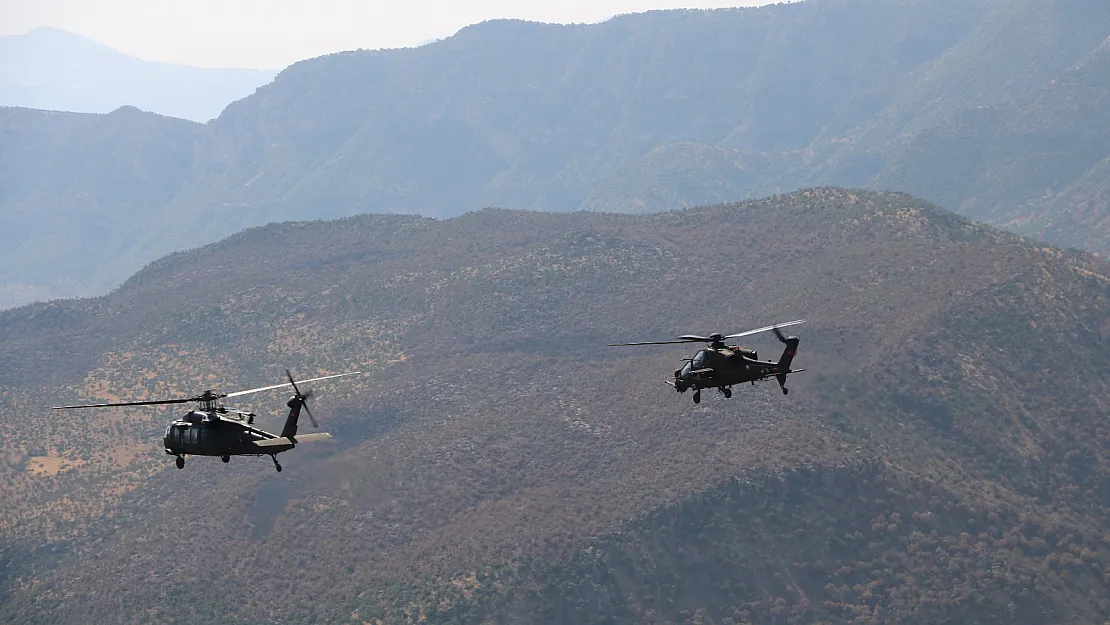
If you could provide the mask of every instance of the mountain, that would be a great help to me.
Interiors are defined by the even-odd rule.
[[[0,519],[0,616],[5,622],[632,623],[930,622],[1103,623],[1110,617],[1110,468],[1105,421],[1110,360],[1110,269],[1095,256],[1058,250],[974,223],[904,194],[816,188],[757,200],[645,215],[488,209],[445,220],[387,214],[268,225],[153,263],[105,297],[35,304],[0,312],[0,469],[7,501]],[[206,388],[228,391],[280,381],[285,366],[304,377],[361,368],[367,376],[317,385],[316,418],[336,439],[290,451],[279,475],[265,458],[191,458],[180,472],[158,446],[165,424],[181,407],[51,413],[57,403],[184,396]],[[692,346],[606,348],[604,343],[740,330],[804,316],[789,397],[770,384],[737,388],[730,400],[711,392],[697,405],[662,383]],[[284,395],[252,395],[263,428],[280,422]],[[767,359],[782,345],[763,334],[750,342]]]
[[[1110,118],[1104,112],[1110,99],[1110,16],[1088,0],[1028,1],[997,3],[972,37],[951,48],[943,58],[922,68],[914,85],[860,130],[859,140],[846,138],[827,164],[835,174],[814,177],[851,185],[853,178],[866,179],[873,186],[896,189],[926,197],[975,218],[1013,227],[1026,234],[1047,238],[1054,243],[1104,252],[1110,249],[1107,230],[1089,231],[1090,224],[1063,205],[1079,201],[1088,182],[1110,154]]]
[[[1110,250],[1105,207],[1110,118],[1106,101],[1110,15],[1099,0],[811,0],[756,8],[662,11],[620,16],[599,24],[561,26],[502,19],[469,26],[451,37],[411,49],[343,52],[294,64],[252,95],[230,105],[218,118],[188,130],[172,120],[150,120],[144,149],[175,154],[155,167],[96,140],[118,121],[114,114],[91,116],[75,132],[58,116],[17,109],[0,109],[4,162],[50,173],[4,198],[0,215],[21,211],[0,265],[28,265],[14,249],[47,249],[54,259],[0,277],[0,291],[11,305],[47,291],[53,296],[104,292],[147,263],[171,251],[205,244],[242,229],[288,219],[329,219],[369,212],[448,217],[489,206],[562,211],[647,212],[761,196],[819,184],[905,191],[972,217],[1059,245],[1099,252]],[[125,197],[109,198],[96,186],[71,185],[43,145],[55,146],[90,171],[111,171]],[[111,240],[99,246],[80,241],[82,231],[109,231]],[[146,183],[154,176],[167,181],[153,198]],[[188,151],[175,139],[163,145],[160,137],[188,135]],[[13,166],[3,165],[0,186],[16,176]],[[25,214],[57,215],[30,225]],[[63,233],[46,242],[43,231]]]
[[[202,122],[215,118],[229,103],[247,96],[274,78],[278,71],[245,69],[211,69],[142,60],[72,33],[49,27],[39,27],[25,34],[0,37],[0,106],[7,106],[89,113],[108,113],[122,106],[131,106],[163,115]]]
[[[165,205],[187,181],[200,125],[187,121],[164,117],[125,106],[105,116],[4,108],[0,117],[0,142],[7,147],[0,151],[0,228],[7,232],[18,233],[0,254],[4,268],[3,282],[37,286],[51,297],[99,294],[118,284],[118,276],[134,264],[126,255],[138,235],[150,229],[158,207]],[[0,288],[0,304],[19,304],[19,300]]]

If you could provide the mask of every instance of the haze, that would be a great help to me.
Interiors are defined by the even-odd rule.
[[[40,26],[51,26],[79,34],[145,60],[169,62],[204,67],[228,67],[280,69],[296,61],[342,50],[407,47],[450,35],[466,25],[494,18],[516,18],[556,23],[597,22],[618,14],[670,8],[715,8],[769,4],[764,0],[562,0],[558,2],[532,3],[509,0],[479,0],[465,3],[446,0],[417,0],[383,3],[348,0],[169,0],[154,2],[139,0],[44,0],[0,3],[0,35],[21,34]]]

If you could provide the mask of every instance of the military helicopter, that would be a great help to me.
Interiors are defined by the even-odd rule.
[[[163,439],[166,453],[175,456],[177,469],[184,469],[185,455],[218,456],[227,464],[233,455],[270,456],[277,471],[281,472],[282,468],[276,457],[277,454],[292,449],[299,443],[332,438],[331,434],[323,432],[297,436],[298,422],[301,409],[305,410],[314,427],[319,427],[306,403],[313,391],[301,392],[288,369],[285,374],[289,382],[230,393],[218,393],[208,390],[196,397],[129,402],[78,405],[53,407],[54,410],[186,403],[197,402],[198,407],[171,423],[167,428]],[[287,404],[290,410],[280,436],[252,426],[256,414],[226,407],[218,400],[235,397],[292,386],[294,394]],[[302,384],[362,373],[357,371],[302,380]]]
[[[681,335],[675,340],[609,344],[607,346],[624,346],[676,344],[695,342],[707,342],[710,346],[697,352],[693,357],[684,359],[685,365],[674,372],[674,380],[664,380],[681,394],[693,387],[693,403],[700,403],[702,389],[717,388],[727,399],[732,396],[731,385],[773,379],[777,379],[784,395],[789,394],[785,384],[788,374],[800,372],[805,369],[789,369],[800,339],[795,336],[785,337],[778,328],[800,324],[806,320],[796,320],[729,335],[715,333],[708,336],[692,335]],[[757,351],[736,345],[726,345],[724,341],[763,332],[772,331],[779,340],[787,346],[777,362],[759,360]]]

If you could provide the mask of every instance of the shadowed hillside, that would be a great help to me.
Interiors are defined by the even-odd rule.
[[[904,191],[1058,245],[1106,251],[1104,169],[1110,151],[1105,82],[1110,18],[1101,0],[809,0],[801,3],[714,11],[679,10],[620,16],[600,24],[566,26],[499,20],[466,27],[452,37],[413,49],[344,52],[299,62],[207,124],[181,128],[175,120],[147,120],[112,144],[97,141],[116,127],[119,112],[76,123],[57,116],[16,109],[0,109],[0,132],[30,124],[37,130],[5,141],[0,186],[13,188],[0,205],[16,238],[0,259],[11,270],[0,282],[1,301],[16,304],[38,297],[101,292],[167,252],[216,241],[243,228],[289,219],[335,218],[363,213],[415,213],[442,218],[489,206],[566,211],[650,212],[754,197],[820,183]],[[121,198],[103,197],[100,179],[76,183],[69,167],[109,174]],[[25,168],[44,173],[54,184],[28,187],[17,181]],[[165,181],[154,198],[145,193],[151,180]],[[165,151],[174,158],[139,158],[140,153]],[[177,151],[181,133],[191,136],[186,152]],[[141,149],[128,139],[141,128]]]
[[[11,500],[3,519],[4,618],[33,624],[86,619],[116,622],[419,622],[773,623],[784,619],[1100,623],[1110,617],[1107,530],[1110,472],[1106,457],[1107,273],[1091,256],[1069,255],[975,224],[905,195],[816,189],[754,201],[642,216],[486,210],[443,221],[400,215],[261,227],[152,264],[108,297],[34,305],[0,313],[4,475]],[[317,418],[337,439],[292,451],[278,476],[267,460],[191,458],[180,472],[156,445],[173,411],[128,409],[56,415],[51,403],[164,396],[277,382],[285,365],[304,378],[360,367],[368,376],[318,387]],[[739,388],[731,400],[711,393],[697,406],[662,383],[689,350],[681,346],[606,348],[603,343],[742,329],[802,317],[801,346],[788,398],[771,385]],[[252,402],[263,426],[279,424],[283,397],[278,393]],[[749,343],[768,358],[781,346],[765,334]]]

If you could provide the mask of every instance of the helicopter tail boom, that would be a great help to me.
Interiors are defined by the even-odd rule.
[[[285,423],[281,432],[281,437],[286,438],[290,438],[296,436],[300,412],[305,402],[303,397],[296,395],[291,398],[287,404],[290,410]]]
[[[788,374],[791,373],[790,366],[793,359],[796,353],[800,339],[795,336],[783,337],[776,329],[775,334],[786,346],[776,366],[777,373],[776,378],[780,386],[783,390],[784,394],[787,392],[785,386]]]

